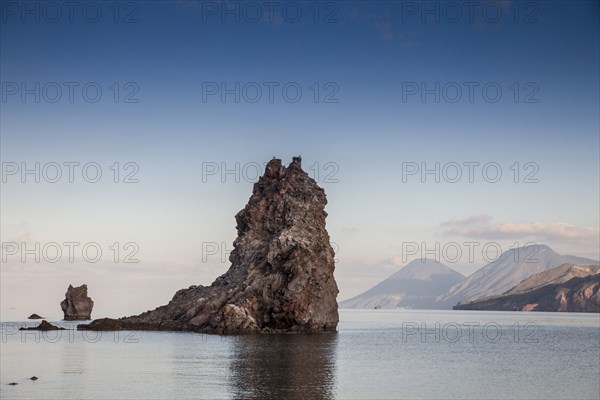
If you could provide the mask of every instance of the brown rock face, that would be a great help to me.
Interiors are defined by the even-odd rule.
[[[75,288],[70,284],[65,295],[65,299],[60,304],[64,314],[64,320],[87,320],[91,319],[91,314],[94,303],[87,293],[87,285],[83,285]]]
[[[139,315],[116,320],[106,319],[95,321],[88,325],[80,325],[78,329],[110,330],[127,329],[158,330],[186,330],[211,333],[225,333],[305,331],[318,332],[336,330],[338,319],[337,295],[338,290],[334,277],[334,255],[325,226],[326,213],[324,209],[327,202],[324,190],[301,169],[301,158],[296,157],[286,169],[278,158],[269,162],[263,175],[255,185],[248,204],[236,216],[238,235],[230,256],[231,268],[208,287],[196,286],[178,291],[169,304]]]
[[[484,310],[507,311],[535,311],[558,312],[585,312],[600,313],[600,273],[583,277],[575,277],[563,283],[545,285],[523,293],[507,294],[460,304],[454,306],[454,310]]]

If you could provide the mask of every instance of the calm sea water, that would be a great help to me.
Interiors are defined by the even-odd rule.
[[[14,330],[23,325],[37,325],[38,322],[2,322],[0,399],[184,399],[213,398],[301,399],[314,398],[364,399],[368,398],[485,399],[600,399],[600,314],[588,314],[433,311],[341,310],[339,333],[319,334],[217,336],[186,333],[152,332],[19,332]],[[40,377],[36,382],[28,379],[33,375]],[[66,327],[75,327],[69,323],[60,323]]]

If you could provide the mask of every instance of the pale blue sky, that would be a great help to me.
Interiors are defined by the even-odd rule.
[[[200,283],[208,284],[229,265],[213,258],[202,264],[202,242],[232,243],[235,236],[234,214],[245,205],[253,184],[228,175],[226,184],[213,175],[203,183],[202,163],[214,162],[228,166],[263,163],[276,156],[287,162],[300,153],[306,170],[318,163],[321,183],[328,195],[328,231],[339,249],[337,272],[341,300],[369,287],[401,267],[402,242],[490,241],[496,234],[503,246],[531,241],[548,244],[557,251],[598,258],[599,194],[599,2],[536,2],[535,23],[513,22],[514,12],[524,3],[500,2],[505,18],[494,24],[479,16],[473,23],[423,20],[403,13],[402,2],[338,2],[337,23],[313,22],[308,3],[299,3],[306,14],[298,23],[240,22],[204,15],[201,2],[137,2],[136,23],[114,24],[109,7],[100,22],[92,24],[76,16],[74,23],[23,22],[15,15],[3,13],[0,44],[2,85],[0,152],[2,163],[97,162],[106,175],[95,185],[78,178],[75,183],[22,183],[13,175],[2,186],[2,241],[59,242],[136,242],[140,246],[138,267],[122,276],[123,285],[156,276],[152,292],[139,289],[139,308],[161,304],[179,287]],[[402,183],[402,163],[496,162],[504,174],[499,183],[486,183],[479,171],[474,183],[422,182],[414,176]],[[298,103],[285,102],[279,90],[274,101],[220,101],[219,95],[201,101],[205,82],[241,83],[296,82],[304,92]],[[445,85],[454,82],[494,83],[504,90],[498,103],[485,102],[479,89],[472,104],[464,95],[457,103],[415,95],[402,102],[403,86],[408,82]],[[87,103],[77,89],[72,104],[64,97],[56,103],[5,93],[12,81],[33,88],[35,83],[96,82],[104,92],[98,103]],[[77,278],[102,286],[110,274],[97,265],[82,265],[81,276],[69,268],[49,266],[61,288]],[[35,270],[22,265],[3,271],[3,302],[14,303],[17,284]],[[482,230],[463,230],[464,235],[448,234],[443,222],[478,215],[490,215]],[[113,184],[110,165],[136,162],[138,184]],[[513,183],[510,165],[536,163],[538,184]],[[481,260],[450,265],[466,275],[483,264]],[[336,163],[338,183],[324,182],[326,163]],[[123,96],[131,92],[128,81],[137,85],[136,103],[122,103]],[[537,104],[522,101],[535,88]],[[118,81],[121,99],[115,104],[113,83]],[[314,103],[314,82],[319,83],[320,102]],[[321,102],[335,88],[334,103]],[[519,90],[518,102],[514,102],[515,81]]]

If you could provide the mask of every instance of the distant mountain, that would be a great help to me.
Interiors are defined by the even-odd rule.
[[[600,265],[586,265],[582,266],[566,263],[558,267],[542,272],[533,275],[526,279],[504,294],[505,295],[523,293],[540,288],[546,285],[564,283],[576,277],[584,277],[600,273]]]
[[[582,266],[583,265],[596,265],[600,264],[600,260],[594,260],[586,258],[570,255],[564,255],[564,256],[570,263]]]
[[[600,266],[579,267],[574,265],[564,264],[559,267],[533,275],[503,295],[490,297],[469,302],[460,303],[452,308],[456,310],[517,311],[581,312],[600,312]],[[578,276],[590,272],[596,272],[590,275]]]
[[[370,309],[377,308],[432,309],[447,309],[453,305],[437,302],[436,298],[441,294],[446,292],[449,288],[465,279],[461,274],[441,263],[428,259],[424,260],[418,259],[412,261],[390,277],[363,293],[350,299],[340,302],[340,308],[366,308]]]
[[[495,261],[486,265],[461,282],[455,285],[444,294],[437,298],[438,302],[456,304],[462,301],[469,301],[504,293],[531,275],[556,267],[569,262],[567,258],[557,253],[546,245],[541,244],[507,250]]]

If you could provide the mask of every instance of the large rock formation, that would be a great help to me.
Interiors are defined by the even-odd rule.
[[[338,322],[337,297],[338,290],[334,277],[334,255],[325,226],[326,213],[324,209],[327,202],[324,190],[302,170],[300,157],[294,157],[293,161],[286,169],[278,158],[271,160],[266,167],[265,173],[254,186],[249,202],[236,216],[238,236],[235,241],[230,255],[231,267],[226,273],[216,279],[210,287],[194,286],[178,291],[168,304],[136,316],[114,319],[97,320],[88,325],[79,325],[78,329],[105,330],[133,329],[142,330],[184,330],[213,333],[274,332],[297,331],[335,331]]]
[[[91,314],[94,303],[90,297],[88,297],[87,289],[87,285],[83,285],[75,288],[70,284],[65,295],[65,299],[60,304],[64,314],[64,320],[87,320],[91,319]]]

